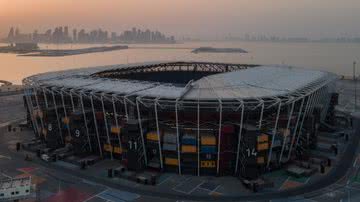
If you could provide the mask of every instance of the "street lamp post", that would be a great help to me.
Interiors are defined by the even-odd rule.
[[[355,106],[354,107],[356,112],[357,108],[357,87],[356,72],[356,61],[354,61],[353,64],[353,79],[355,83],[354,91],[355,95],[355,101],[354,99],[355,103]]]

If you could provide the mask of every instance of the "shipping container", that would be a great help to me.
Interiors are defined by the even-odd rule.
[[[201,136],[201,145],[216,145],[216,137],[214,136],[205,135]]]
[[[182,145],[181,148],[181,152],[184,153],[196,153],[197,151],[197,150],[196,146],[188,145]]]
[[[177,145],[176,144],[172,144],[164,143],[162,148],[163,148],[164,151],[177,151]]]
[[[171,143],[176,144],[177,142],[177,135],[172,133],[166,132],[164,133],[163,142],[167,143]]]
[[[120,134],[121,128],[120,127],[112,126],[111,127],[111,131],[110,129],[111,133],[116,134]]]
[[[200,167],[203,168],[216,168],[216,161],[200,161]]]
[[[154,141],[158,141],[159,140],[159,136],[158,136],[157,132],[151,131],[152,132],[148,132],[146,135],[146,139],[149,140]]]
[[[200,147],[201,149],[201,153],[216,154],[217,152],[217,147],[215,146],[202,146]]]
[[[178,159],[176,158],[171,158],[165,157],[165,163],[166,165],[170,165],[177,166],[178,164]]]

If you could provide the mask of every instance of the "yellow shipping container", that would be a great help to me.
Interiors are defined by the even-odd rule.
[[[111,133],[116,134],[120,134],[121,127],[120,129],[120,127],[112,126],[111,129]]]
[[[216,145],[216,138],[213,136],[201,136],[201,144],[204,145]]]
[[[261,143],[257,145],[257,151],[261,151],[266,150],[269,148],[269,144],[267,142],[265,143]]]
[[[258,157],[257,160],[257,164],[264,164],[265,162],[265,161],[264,157]]]
[[[180,150],[184,153],[196,153],[196,146],[188,145],[182,145],[181,147],[182,149]]]
[[[121,154],[122,152],[122,148],[118,147],[114,147],[114,149],[113,153],[117,154]]]
[[[178,159],[174,158],[165,158],[165,164],[168,165],[172,165],[177,166],[178,164]]]
[[[113,147],[109,144],[104,144],[104,150],[108,152],[112,152]]]
[[[67,117],[63,117],[62,121],[63,121],[64,124],[69,124],[69,118]]]
[[[48,138],[47,137],[48,132],[47,129],[43,128],[45,129],[42,129],[42,133],[44,138]]]
[[[157,141],[158,141],[158,136],[156,132],[148,132],[146,135],[146,137],[148,140]]]
[[[201,168],[215,168],[216,166],[216,162],[214,161],[201,161]]]
[[[257,139],[258,142],[268,142],[269,136],[265,134],[261,134],[263,135],[258,136]]]

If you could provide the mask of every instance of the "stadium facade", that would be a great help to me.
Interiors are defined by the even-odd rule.
[[[137,64],[117,65],[69,70],[39,74],[22,80],[26,88],[24,98],[35,133],[48,147],[54,149],[71,145],[76,156],[97,155],[119,161],[131,170],[141,170],[145,168],[152,168],[167,172],[176,172],[180,174],[207,175],[236,175],[253,179],[265,172],[279,167],[296,158],[306,158],[312,145],[316,144],[316,132],[321,121],[331,122],[337,97],[333,90],[337,76],[331,73],[289,66],[267,66],[243,64],[232,64],[197,62],[155,62]]]

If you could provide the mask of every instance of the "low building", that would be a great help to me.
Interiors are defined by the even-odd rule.
[[[14,200],[23,199],[30,195],[31,191],[31,177],[25,177],[23,178],[13,178],[5,180],[0,181],[0,201],[5,200]]]

